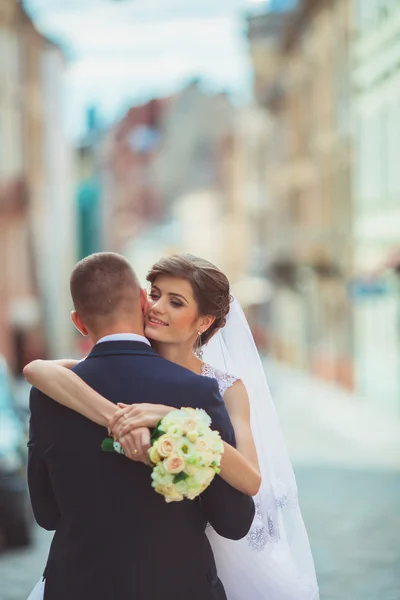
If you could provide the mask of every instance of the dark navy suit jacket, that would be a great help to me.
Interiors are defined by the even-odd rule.
[[[205,531],[208,521],[221,536],[239,540],[247,534],[254,516],[254,504],[252,499],[229,486],[220,477],[216,477],[210,487],[196,500],[168,504],[151,487],[150,467],[129,460],[119,455],[101,452],[100,446],[106,430],[74,412],[60,405],[34,388],[31,392],[31,423],[29,449],[28,478],[32,505],[38,525],[55,532],[46,569],[45,600],[223,600],[227,597],[217,575],[213,556]],[[162,358],[145,343],[130,341],[110,341],[96,344],[88,358],[73,369],[86,383],[113,402],[136,403],[161,403],[176,407],[188,406],[204,408],[212,418],[212,425],[228,443],[234,444],[234,432],[215,380],[197,375]]]

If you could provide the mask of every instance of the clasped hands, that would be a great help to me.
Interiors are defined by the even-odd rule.
[[[149,464],[148,451],[151,445],[151,431],[157,424],[172,408],[166,406],[146,403],[129,405],[118,403],[118,407],[110,421],[108,426],[109,432],[122,447],[127,457],[132,460]]]

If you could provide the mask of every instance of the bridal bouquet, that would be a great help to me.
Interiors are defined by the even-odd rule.
[[[166,415],[157,425],[152,434],[152,445],[148,452],[149,458],[153,469],[152,476],[152,486],[156,492],[164,496],[167,502],[181,501],[185,498],[194,499],[208,487],[216,474],[220,472],[219,468],[224,448],[219,432],[210,429],[211,419],[203,409],[183,408],[173,411]],[[125,454],[119,443],[107,437],[102,444],[102,450]]]
[[[211,483],[215,475],[221,472],[219,468],[224,448],[223,443],[218,432],[210,429],[211,419],[203,409],[183,408],[171,412],[164,417],[158,424],[152,435],[152,446],[149,450],[149,458],[153,466],[152,479],[152,485],[156,492],[164,496],[167,502],[180,501],[187,498],[192,500],[202,493]]]

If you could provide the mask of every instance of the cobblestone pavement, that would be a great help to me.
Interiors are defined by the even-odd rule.
[[[400,504],[400,476],[394,472],[362,471],[353,469],[313,468],[302,467],[297,469],[300,500],[314,555],[322,600],[400,600],[400,516],[398,508]]]
[[[267,364],[267,369],[273,393],[292,455],[298,481],[300,500],[313,549],[321,592],[321,600],[400,600],[400,473],[396,468],[396,458],[400,437],[397,433],[398,424],[375,415],[365,414],[361,405],[355,410],[355,399],[347,399],[338,391],[322,387],[314,382],[289,371]],[[51,535],[38,529],[35,543],[31,550],[0,554],[0,600],[26,600],[28,593],[39,578],[45,563]]]
[[[373,411],[359,398],[281,366],[267,361],[266,371],[294,464],[298,483],[300,502],[312,545],[322,600],[400,600],[400,463],[400,421]]]
[[[29,549],[3,553],[0,557],[0,600],[26,600],[31,590],[39,579],[43,571],[46,561],[50,542],[52,538],[52,534],[41,529],[37,528],[35,532],[35,538],[33,546]]]

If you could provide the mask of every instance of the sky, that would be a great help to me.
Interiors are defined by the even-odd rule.
[[[248,0],[25,0],[25,4],[41,32],[64,45],[68,58],[65,81],[65,90],[67,129],[73,137],[79,137],[84,129],[86,107],[96,105],[105,120],[110,121],[130,105],[154,96],[167,95],[182,87],[185,81],[195,76],[201,76],[212,90],[229,90],[234,101],[243,102],[249,99],[251,84],[251,74],[245,30],[245,13],[268,5],[268,1]]]

